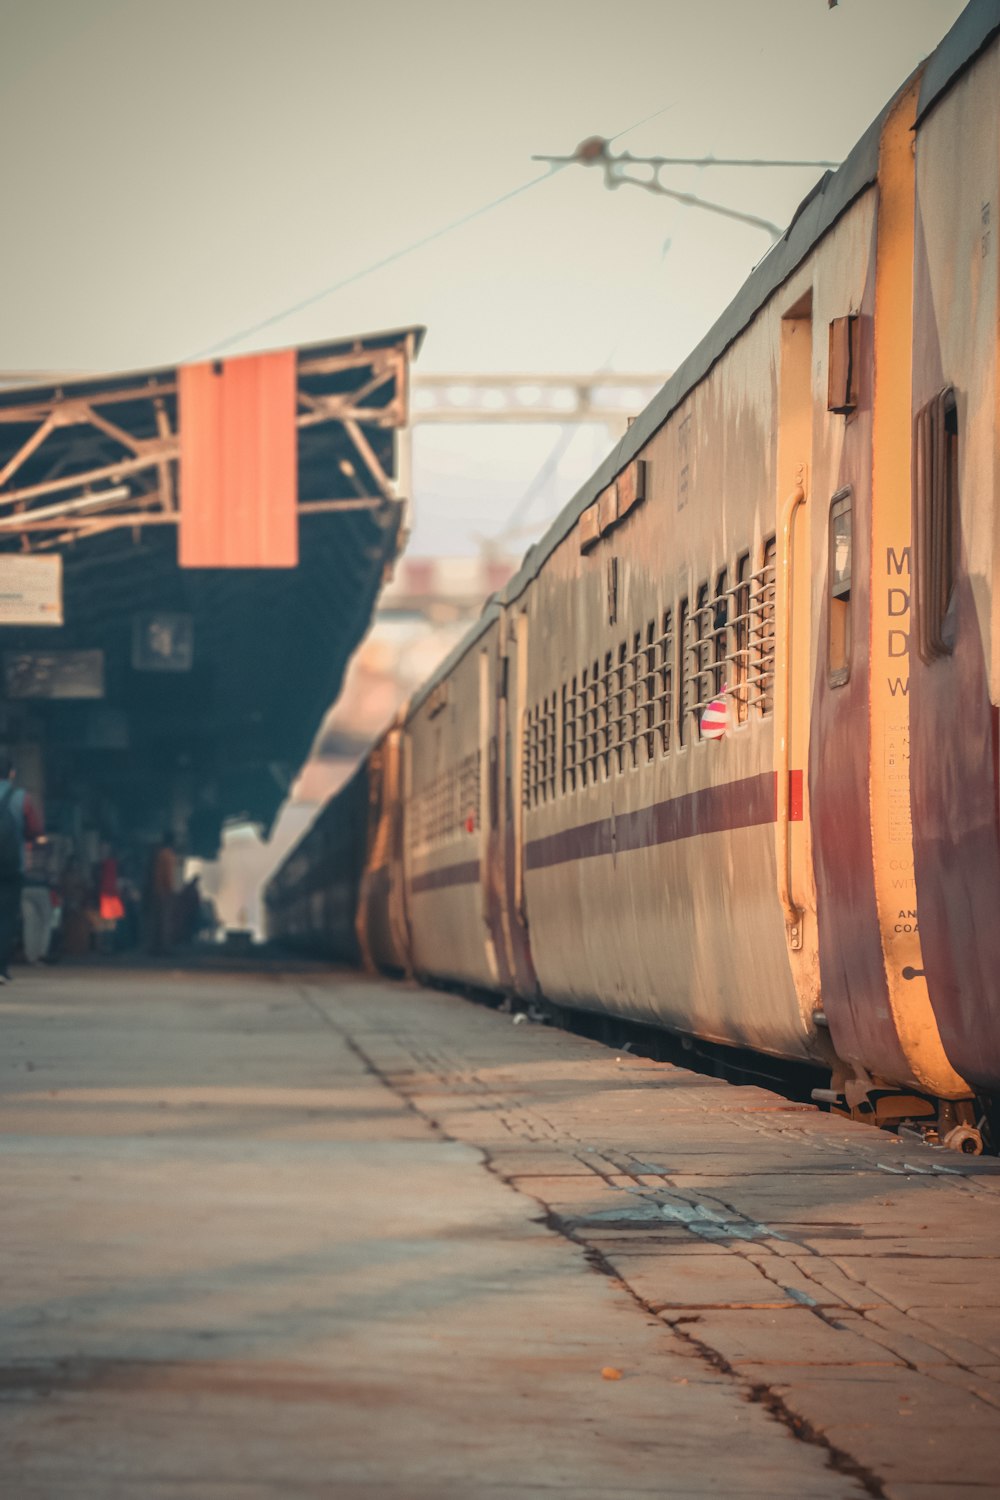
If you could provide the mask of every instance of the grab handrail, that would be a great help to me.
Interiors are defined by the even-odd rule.
[[[784,502],[781,515],[778,613],[775,648],[781,659],[780,669],[776,673],[775,717],[777,774],[778,869],[779,895],[784,910],[789,945],[796,950],[802,946],[802,911],[792,899],[790,865],[790,768],[791,702],[791,658],[792,654],[791,613],[793,561],[792,542],[796,510],[805,501],[804,470],[797,474],[796,487]]]

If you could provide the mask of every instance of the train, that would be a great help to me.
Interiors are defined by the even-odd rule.
[[[1000,210],[1000,0],[974,0],[927,61],[907,80],[836,171],[826,173],[725,312],[560,515],[449,657],[403,708],[272,878],[264,894],[271,937],[301,950],[567,1011],[602,1015],[819,1069],[818,1100],[847,1114],[978,1154],[1000,1095],[1000,610],[997,603],[998,217]]]

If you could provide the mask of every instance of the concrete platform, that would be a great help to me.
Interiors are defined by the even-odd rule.
[[[503,1497],[884,1497],[907,1500],[1000,1496],[1000,1167],[896,1141],[751,1088],[737,1089],[422,989],[332,974],[80,969],[21,975],[0,997],[0,1494],[10,1500],[499,1500]]]

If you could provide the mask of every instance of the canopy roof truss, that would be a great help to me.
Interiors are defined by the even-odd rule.
[[[423,330],[412,327],[294,349],[295,480],[291,499],[298,509],[297,564],[209,561],[181,566],[183,481],[196,496],[177,419],[192,366],[112,375],[0,377],[0,554],[57,551],[62,558],[63,622],[0,626],[0,739],[20,757],[25,781],[42,798],[51,835],[73,840],[100,829],[121,847],[142,845],[170,825],[189,851],[211,858],[225,817],[246,817],[268,827],[340,686],[347,661],[366,630],[382,583],[402,544],[405,505],[397,480],[398,428],[408,420],[410,360],[419,348]],[[93,664],[86,692],[48,690],[50,667],[79,659]],[[151,631],[164,632],[184,646],[162,660],[148,649]],[[216,373],[237,373],[228,359]]]
[[[42,551],[120,528],[176,527],[180,515],[177,369],[167,368],[131,375],[66,379],[38,388],[0,391],[0,550]],[[297,421],[299,444],[299,511],[306,516],[330,511],[377,510],[395,498],[395,486],[365,429],[390,430],[403,426],[407,420],[409,364],[415,350],[416,330],[299,349],[297,356]]]

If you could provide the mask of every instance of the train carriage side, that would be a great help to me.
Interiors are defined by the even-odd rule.
[[[966,1098],[970,1087],[947,1060],[923,975],[919,937],[908,914],[915,906],[912,832],[909,815],[908,709],[896,678],[905,677],[908,643],[898,610],[895,569],[910,543],[910,380],[914,203],[912,136],[919,86],[916,74],[891,102],[880,122],[872,183],[873,235],[863,285],[842,305],[826,296],[837,275],[834,261],[821,268],[815,283],[825,302],[816,326],[826,337],[825,389],[814,392],[819,453],[813,510],[815,660],[809,773],[822,993],[825,1014],[841,1065],[837,1075],[850,1103],[873,1102],[882,1120],[898,1111],[933,1112],[913,1098],[880,1098],[881,1089],[894,1087],[941,1099]]]
[[[992,5],[993,37],[956,79],[932,63],[922,89],[916,139],[914,310],[911,425],[914,455],[912,547],[892,559],[891,587],[896,609],[897,645],[909,648],[892,673],[908,715],[916,897],[899,916],[919,928],[920,954],[945,1047],[953,1066],[985,1092],[1000,1092],[1000,832],[998,828],[998,706],[1000,702],[1000,609],[996,598],[1000,545],[996,500],[1000,473],[998,245],[1000,230],[1000,5]]]
[[[493,609],[451,655],[413,702],[406,717],[403,772],[405,900],[414,972],[483,989],[496,989],[499,975],[488,920],[484,874],[488,812],[489,703],[484,678],[483,655],[496,647],[497,615]]]
[[[897,474],[901,405],[898,351],[908,357],[908,318],[900,318],[899,279],[906,271],[907,187],[904,162],[917,92],[911,81],[788,235],[781,277],[767,261],[706,345],[719,351],[685,387],[667,385],[662,421],[554,546],[518,599],[531,649],[524,723],[524,881],[541,987],[550,998],[788,1056],[829,1062],[849,1093],[893,1084],[951,1098],[969,1092],[944,1055],[925,987],[901,979],[910,936],[898,933],[889,866],[905,856],[906,829],[889,815],[907,789],[905,769],[889,766],[884,705],[872,697],[872,673],[884,676],[879,561],[906,528],[899,507],[909,476]],[[719,697],[727,701],[728,729],[721,740],[702,735],[704,707]],[[743,311],[763,280],[753,314]]]
[[[526,780],[532,755],[538,758],[540,726],[536,715],[533,727],[527,705],[531,655],[548,647],[545,639],[533,648],[527,628],[527,614],[520,602],[511,607],[499,602],[497,627],[481,657],[484,725],[488,732],[488,791],[483,872],[484,902],[500,987],[504,992],[531,1001],[540,994],[529,929],[524,879]],[[551,740],[541,751],[543,757],[555,753]]]
[[[364,760],[341,789],[325,805],[265,888],[268,937],[302,953],[356,964],[360,958],[355,923],[364,857],[368,799],[368,765]]]
[[[405,708],[368,753],[368,809],[364,863],[360,881],[356,925],[358,945],[366,969],[405,974],[411,969],[410,940],[405,900],[403,864],[404,809],[402,796]]]
[[[528,913],[542,991],[563,1005],[602,1010],[711,1039],[800,1058],[830,1056],[825,1033],[812,1024],[820,1000],[803,778],[808,737],[808,514],[800,514],[794,540],[800,582],[792,606],[802,620],[794,636],[784,621],[776,638],[777,496],[791,495],[810,450],[776,443],[778,405],[800,406],[810,383],[809,317],[796,319],[796,342],[784,348],[782,311],[808,302],[811,275],[804,269],[693,389],[554,551],[522,602],[533,650],[525,725],[525,877]],[[784,775],[791,798],[777,797],[775,647],[795,642],[794,739]],[[779,846],[804,913],[791,940],[779,896]],[[702,736],[701,717],[715,698],[727,704],[728,728],[720,740]],[[855,281],[864,281],[864,223],[852,235]],[[781,358],[797,360],[796,379],[782,378]],[[780,814],[789,846],[775,836]]]
[[[294,938],[296,923],[296,888],[306,867],[305,857],[299,855],[297,846],[272,876],[264,892],[265,927],[267,939],[288,946]]]

